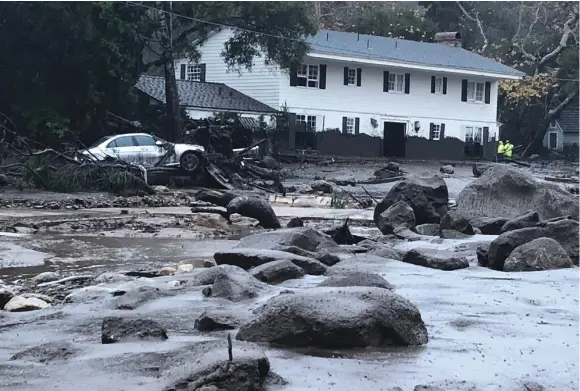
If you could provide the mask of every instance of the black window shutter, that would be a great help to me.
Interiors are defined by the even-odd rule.
[[[344,67],[344,85],[348,85],[348,73],[349,69],[348,67]]]
[[[429,134],[429,140],[433,140],[434,132],[434,123],[430,123]]]
[[[342,120],[342,132],[343,134],[347,134],[347,117],[343,117]]]
[[[185,64],[181,64],[180,69],[180,79],[185,80],[186,78],[186,66]]]
[[[489,82],[485,82],[485,102],[486,104],[490,104],[491,96],[491,83]]]
[[[468,81],[467,79],[463,79],[462,82],[461,96],[461,100],[462,102],[466,102],[467,100],[467,89]]]
[[[325,64],[321,64],[320,66],[319,73],[319,89],[326,89],[326,71],[327,67]]]
[[[411,93],[410,92],[410,76],[412,76],[408,73],[406,73],[405,76],[405,89],[404,93],[407,94]]]
[[[362,68],[357,68],[357,86],[361,87],[362,77]]]
[[[445,124],[443,123],[441,124],[440,125],[440,140],[443,140],[445,132]]]
[[[290,86],[297,86],[297,66],[295,65],[291,65],[290,68]]]
[[[360,119],[361,118],[357,117],[355,119],[355,135],[359,135],[360,125]]]
[[[434,94],[435,92],[435,86],[436,78],[435,76],[431,76],[431,93]]]
[[[389,75],[389,71],[384,71],[383,74],[383,90],[384,92],[388,92],[389,91],[388,87]]]
[[[447,77],[443,77],[443,88],[442,86],[443,90],[442,93],[445,94],[447,94]]]
[[[206,80],[206,64],[200,64],[200,71],[201,69],[200,80],[201,82],[205,82]]]

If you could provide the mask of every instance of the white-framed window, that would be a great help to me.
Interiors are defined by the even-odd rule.
[[[390,73],[389,76],[388,84],[388,88],[389,92],[395,92],[400,93],[404,92],[405,77],[404,74],[398,74]]]
[[[443,78],[441,77],[435,77],[435,94],[442,94],[443,92]]]
[[[297,86],[307,87],[312,88],[318,88],[319,84],[319,65],[309,65],[303,64],[297,67]]]
[[[197,81],[197,82],[201,81],[202,70],[200,65],[188,64],[186,67],[186,80],[191,81]]]
[[[484,94],[485,84],[482,82],[468,82],[467,85],[467,101],[479,103],[483,103],[484,98]]]
[[[482,143],[483,135],[483,127],[466,126],[465,137],[465,142],[471,142]]]
[[[554,120],[553,119],[550,123],[549,127],[552,128],[556,128],[556,121]]]
[[[440,136],[441,126],[440,124],[434,124],[432,130],[432,140],[436,140],[436,141],[440,140]]]
[[[349,134],[353,134],[355,129],[355,118],[351,118],[347,117],[346,120],[346,133]]]
[[[298,124],[304,124],[313,129],[316,130],[317,122],[317,118],[316,116],[308,115],[296,115],[296,120],[294,121]]]
[[[356,69],[352,68],[349,68],[348,71],[347,75],[347,79],[348,85],[356,85]]]

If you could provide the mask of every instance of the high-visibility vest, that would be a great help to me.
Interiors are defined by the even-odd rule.
[[[505,156],[509,158],[510,157],[512,156],[512,152],[514,147],[513,144],[509,143],[505,144]]]
[[[497,151],[498,154],[503,154],[505,151],[505,145],[502,143],[501,142],[498,146]]]

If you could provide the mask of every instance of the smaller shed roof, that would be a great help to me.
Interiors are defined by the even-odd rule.
[[[579,102],[578,97],[569,103],[562,111],[558,117],[557,121],[561,128],[564,133],[580,133],[580,117]]]
[[[277,110],[254,99],[222,83],[197,82],[177,79],[177,86],[180,106],[187,107],[192,107],[210,110],[218,110],[234,112],[271,113],[276,113]],[[154,76],[142,75],[136,84],[136,88],[156,100],[165,103],[165,82],[164,77]]]

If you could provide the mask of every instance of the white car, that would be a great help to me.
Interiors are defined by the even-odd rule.
[[[103,137],[93,144],[86,150],[79,150],[78,153],[91,160],[96,161],[104,160],[108,157],[116,158],[129,163],[150,167],[159,162],[168,152],[173,146],[174,150],[161,166],[178,166],[187,172],[196,172],[201,166],[205,149],[201,145],[180,144],[176,144],[168,142],[158,137],[144,133],[130,133]]]

